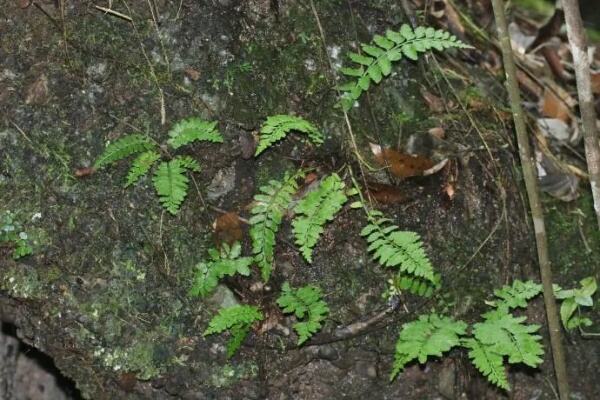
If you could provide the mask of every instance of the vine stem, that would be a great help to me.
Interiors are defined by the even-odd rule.
[[[568,38],[574,63],[579,103],[583,129],[585,151],[590,182],[597,222],[600,228],[600,151],[596,120],[596,115],[591,81],[590,64],[587,49],[587,43],[578,0],[561,0],[565,17]]]
[[[534,227],[538,258],[551,345],[555,373],[560,400],[569,400],[569,387],[558,312],[552,286],[552,272],[548,252],[547,238],[534,159],[530,146],[526,128],[519,89],[516,76],[516,68],[511,46],[503,0],[492,0],[493,9],[503,58],[508,93],[515,126],[521,163]]]

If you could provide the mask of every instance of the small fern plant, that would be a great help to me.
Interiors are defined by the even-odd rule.
[[[505,286],[494,294],[500,299],[489,303],[494,309],[482,315],[483,321],[473,324],[468,335],[468,325],[462,321],[457,321],[450,317],[440,316],[436,314],[423,315],[417,320],[403,325],[396,346],[394,361],[390,379],[392,380],[400,373],[408,363],[414,360],[425,363],[430,356],[440,357],[451,349],[460,346],[467,349],[469,357],[476,368],[493,384],[505,390],[510,389],[505,369],[505,360],[510,364],[524,364],[534,368],[540,365],[542,361],[543,349],[540,336],[536,334],[541,326],[524,324],[526,317],[522,316],[517,317],[509,312],[514,308],[525,308],[529,300],[541,293],[541,285],[530,281],[522,282],[517,280],[510,286]]]
[[[260,131],[258,144],[256,149],[255,156],[257,156],[277,142],[283,139],[289,133],[293,131],[299,132],[305,134],[313,143],[318,145],[323,143],[323,134],[311,123],[300,117],[289,115],[275,115],[267,118]]]
[[[362,54],[351,52],[348,55],[354,66],[341,68],[340,73],[353,79],[337,88],[342,92],[341,105],[344,110],[348,111],[359,98],[363,92],[368,90],[372,83],[377,84],[385,77],[392,73],[392,63],[399,61],[404,57],[414,61],[418,59],[420,53],[433,49],[440,51],[450,48],[470,48],[448,32],[428,27],[418,27],[414,29],[404,23],[398,31],[388,30],[384,36],[375,35],[371,43],[367,44],[361,44]]]
[[[205,297],[211,293],[219,285],[219,280],[227,276],[233,276],[237,274],[244,276],[250,276],[250,267],[253,263],[253,257],[240,257],[241,253],[241,246],[239,242],[235,242],[231,247],[227,243],[223,243],[220,251],[212,247],[208,252],[211,260],[200,262],[196,267],[196,272],[194,282],[189,292],[191,296]]]
[[[189,179],[186,175],[187,172],[200,172],[200,164],[189,156],[178,155],[174,157],[163,156],[157,143],[147,136],[139,134],[129,134],[108,145],[104,152],[97,159],[93,167],[98,170],[125,158],[137,154],[130,168],[126,178],[125,187],[129,187],[139,181],[141,177],[145,175],[160,161],[154,171],[152,182],[162,206],[171,214],[177,213],[188,192]],[[223,138],[216,128],[217,123],[205,121],[199,118],[189,118],[176,123],[168,133],[169,137],[167,144],[174,150],[196,141],[202,141],[216,143],[223,143]]]
[[[213,317],[203,335],[206,336],[229,331],[231,337],[227,344],[227,358],[232,357],[242,344],[249,332],[251,327],[255,322],[263,320],[264,317],[262,313],[257,307],[248,305],[238,305],[220,309],[217,315]]]
[[[294,324],[294,329],[298,335],[298,345],[302,345],[305,342],[315,333],[321,329],[321,323],[329,313],[329,309],[325,301],[322,300],[322,294],[320,288],[312,285],[308,285],[297,289],[292,289],[287,281],[282,286],[282,292],[277,301],[277,303],[284,313],[289,314],[293,313],[298,320],[303,320]]]

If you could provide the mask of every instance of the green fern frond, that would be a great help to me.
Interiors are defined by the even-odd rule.
[[[435,281],[433,268],[423,248],[420,237],[417,233],[408,231],[400,231],[396,225],[391,224],[391,220],[383,217],[382,213],[376,210],[368,212],[369,223],[361,232],[361,236],[365,237],[369,245],[367,251],[373,253],[373,258],[379,262],[382,266],[389,267],[397,267],[401,271],[426,279],[432,282]]]
[[[207,141],[215,143],[223,143],[223,138],[216,128],[218,122],[213,122],[205,121],[199,118],[190,118],[179,121],[172,127],[168,134],[170,138],[167,142],[175,149],[195,141]]]
[[[487,346],[491,351],[500,355],[508,357],[508,362],[512,364],[518,363],[522,363],[535,368],[543,361],[540,357],[543,353],[543,348],[541,342],[541,336],[534,334],[539,330],[540,326],[535,324],[529,325],[523,324],[527,317],[516,317],[506,312],[506,310],[497,309],[483,315],[485,322],[478,323],[473,326],[473,335],[483,346]]]
[[[307,262],[312,263],[312,251],[324,229],[324,225],[328,222],[332,220],[348,199],[345,193],[345,184],[338,175],[334,173],[322,181],[317,189],[306,195],[297,205],[294,209],[296,216],[292,223],[295,240]]]
[[[241,246],[239,242],[235,242],[231,247],[226,243],[223,243],[221,251],[213,248],[208,251],[211,260],[204,262],[200,262],[196,267],[196,273],[193,285],[189,292],[190,295],[195,296],[204,297],[211,293],[217,286],[220,279],[226,276],[233,276],[237,274],[248,276],[250,275],[250,266],[253,262],[253,258],[249,257],[240,257],[241,253]]]
[[[275,237],[286,211],[290,205],[292,198],[298,187],[297,180],[305,175],[303,171],[299,171],[291,176],[287,171],[281,181],[272,180],[266,185],[260,188],[260,193],[254,196],[254,205],[251,211],[252,216],[249,221],[253,252],[264,282],[268,281],[272,270],[274,259]]]
[[[320,144],[323,143],[323,134],[309,122],[300,117],[289,115],[276,115],[268,117],[261,129],[259,141],[255,154],[257,156],[276,142],[284,138],[290,131],[297,131],[306,134],[311,141],[316,144]]]
[[[220,309],[217,315],[213,317],[203,335],[206,336],[222,332],[229,330],[232,336],[227,345],[227,356],[231,357],[240,346],[247,335],[253,323],[265,319],[262,313],[257,307],[246,305],[237,305],[230,307]]]
[[[190,157],[177,157],[172,160],[160,163],[153,178],[153,183],[163,207],[172,214],[176,214],[180,206],[187,194],[189,179],[185,174],[187,169],[199,170],[199,165]]]
[[[513,308],[527,308],[527,301],[541,293],[543,285],[530,281],[523,282],[519,280],[515,280],[511,286],[506,285],[499,289],[494,290],[495,297],[501,298],[493,304],[499,309],[506,309],[507,311]]]
[[[390,291],[394,294],[399,294],[403,291],[407,291],[415,295],[425,297],[429,297],[441,287],[441,275],[435,272],[433,281],[400,272],[390,281]]]
[[[127,180],[125,186],[125,188],[135,183],[144,175],[148,172],[154,163],[160,159],[160,154],[153,150],[150,150],[140,154],[135,160],[134,160],[127,176]]]
[[[509,390],[509,385],[505,370],[503,356],[493,351],[490,346],[484,345],[476,339],[471,338],[464,340],[463,344],[469,351],[469,357],[476,368],[493,384],[505,390]]]
[[[123,137],[108,145],[105,150],[96,161],[94,165],[94,169],[99,169],[107,165],[127,157],[133,154],[150,150],[155,148],[155,145],[148,136],[137,134],[132,134]]]
[[[282,285],[282,293],[276,301],[284,313],[294,313],[297,319],[307,318],[307,320],[294,324],[294,329],[299,336],[298,345],[302,344],[321,328],[321,323],[325,318],[329,312],[328,306],[322,299],[322,293],[319,287],[311,285],[306,286],[296,289],[292,289],[287,281]]]
[[[441,317],[435,314],[421,315],[418,320],[403,324],[396,346],[393,368],[390,378],[391,381],[402,371],[407,363],[417,358],[420,364],[424,364],[429,356],[442,356],[443,353],[460,344],[460,336],[465,335],[467,327],[466,323],[447,317]]]
[[[416,61],[421,53],[434,49],[440,51],[449,48],[470,48],[448,32],[432,28],[418,27],[414,30],[406,24],[401,27],[399,32],[388,30],[384,36],[375,35],[371,43],[360,45],[364,54],[349,53],[349,57],[356,66],[343,68],[339,71],[354,80],[339,87],[343,94],[340,104],[347,112],[364,91],[368,90],[372,83],[378,84],[382,79],[390,74],[392,70],[392,63],[398,61],[404,57]]]

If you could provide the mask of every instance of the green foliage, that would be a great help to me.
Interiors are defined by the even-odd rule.
[[[451,318],[431,314],[429,315],[421,315],[418,320],[404,324],[401,331],[396,345],[394,362],[390,380],[393,380],[404,368],[407,363],[415,359],[424,364],[429,356],[442,356],[443,353],[460,344],[460,336],[466,334],[467,324],[461,321],[456,321]]]
[[[580,280],[580,288],[572,289],[562,289],[557,284],[553,285],[554,294],[556,298],[562,301],[560,311],[561,320],[565,329],[570,330],[582,326],[592,326],[592,321],[588,318],[574,315],[575,311],[579,310],[580,306],[585,307],[593,307],[593,301],[592,297],[597,290],[597,284],[594,277],[588,277]]]
[[[292,200],[292,197],[298,188],[297,180],[305,175],[303,171],[299,171],[292,175],[286,172],[282,180],[278,181],[272,180],[266,185],[260,188],[260,193],[254,196],[254,205],[251,211],[252,217],[249,219],[253,253],[264,281],[268,281],[273,267],[275,243],[275,236],[278,231],[284,215]]]
[[[306,134],[311,141],[316,144],[320,144],[323,143],[323,134],[309,122],[300,117],[289,115],[275,115],[267,118],[260,131],[260,137],[255,154],[257,156],[276,142],[284,138],[289,132],[294,131],[300,132]]]
[[[102,154],[96,161],[94,165],[95,169],[99,169],[134,154],[154,149],[156,146],[149,137],[138,134],[132,134],[123,137],[108,145],[104,152]]]
[[[7,210],[2,216],[0,223],[0,245],[5,243],[12,247],[12,258],[16,260],[26,256],[32,254],[33,250],[29,243],[28,233],[21,229],[21,225],[16,220],[13,213]]]
[[[188,170],[199,170],[199,165],[189,157],[177,157],[169,161],[161,162],[155,172],[153,179],[154,186],[160,201],[167,211],[173,214],[177,213],[181,204],[187,195],[189,178],[184,174]]]
[[[420,316],[418,320],[404,325],[397,342],[394,366],[391,376],[392,380],[401,371],[408,362],[416,359],[423,364],[429,355],[438,356],[456,346],[465,347],[469,352],[469,357],[477,369],[492,383],[508,391],[509,387],[504,364],[505,358],[510,365],[522,363],[535,368],[542,362],[543,349],[540,336],[536,334],[540,326],[523,324],[527,317],[517,317],[509,313],[509,309],[527,307],[526,301],[541,293],[541,286],[532,282],[515,281],[512,286],[506,286],[494,292],[500,300],[490,303],[495,309],[482,315],[483,321],[473,325],[471,335],[467,338],[466,324],[446,317],[440,317],[435,314]]]
[[[329,312],[328,306],[322,299],[322,294],[320,288],[312,285],[305,286],[297,289],[292,289],[287,281],[282,286],[282,292],[280,296],[277,300],[277,304],[281,307],[284,313],[294,313],[297,319],[305,319],[305,321],[298,322],[293,326],[299,337],[298,345],[302,344],[321,328],[321,323],[325,318]]]
[[[240,257],[241,253],[241,246],[239,242],[236,242],[230,247],[224,242],[220,251],[214,248],[208,251],[211,260],[200,262],[196,267],[196,273],[193,286],[189,291],[190,295],[204,297],[211,293],[217,287],[219,280],[226,276],[231,276],[238,274],[245,276],[250,276],[250,266],[253,262],[252,257]]]
[[[392,278],[388,280],[388,288],[382,297],[389,298],[400,295],[403,291],[407,291],[412,294],[424,297],[431,297],[431,295],[441,287],[441,275],[438,273],[434,273],[434,277],[433,281],[411,275],[405,273],[399,272]]]
[[[372,83],[378,84],[383,78],[391,74],[392,68],[392,63],[398,61],[404,57],[414,61],[418,59],[420,53],[433,49],[440,51],[450,48],[471,48],[446,31],[432,28],[418,27],[414,30],[406,24],[401,27],[399,32],[388,30],[384,36],[375,35],[370,44],[360,44],[364,54],[348,53],[350,60],[354,63],[353,67],[342,68],[340,72],[353,80],[339,87],[343,94],[340,104],[347,112],[364,91],[368,90]]]
[[[216,130],[217,122],[213,122],[205,121],[199,118],[188,118],[180,121],[172,127],[168,134],[170,138],[167,142],[172,148],[177,149],[184,145],[188,144],[195,141],[207,141],[215,143],[222,143],[223,139],[220,133]]]
[[[396,225],[391,224],[391,220],[384,217],[381,212],[374,210],[368,212],[368,217],[369,223],[361,232],[361,236],[365,237],[369,244],[368,251],[373,253],[373,258],[379,262],[382,266],[398,268],[402,272],[408,273],[435,283],[433,268],[422,246],[422,243],[418,234],[414,232],[406,231],[400,231]]]
[[[135,183],[144,175],[150,170],[154,163],[160,159],[160,154],[153,150],[149,150],[140,154],[133,162],[128,174],[126,183],[125,188]]]
[[[231,357],[242,344],[249,331],[251,326],[254,322],[263,320],[264,317],[262,313],[257,307],[246,305],[238,305],[220,309],[217,315],[213,317],[203,335],[206,336],[230,330],[231,338],[227,345],[227,356]]]
[[[305,259],[312,264],[312,251],[324,229],[324,225],[328,222],[333,220],[336,214],[348,199],[344,191],[345,185],[338,175],[335,173],[322,180],[317,189],[309,193],[298,203],[294,209],[296,216],[292,223],[296,244],[298,245]]]

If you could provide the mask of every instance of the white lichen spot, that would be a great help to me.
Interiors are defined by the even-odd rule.
[[[312,72],[316,71],[316,64],[314,60],[312,59],[307,59],[304,61],[304,65],[307,71]]]

